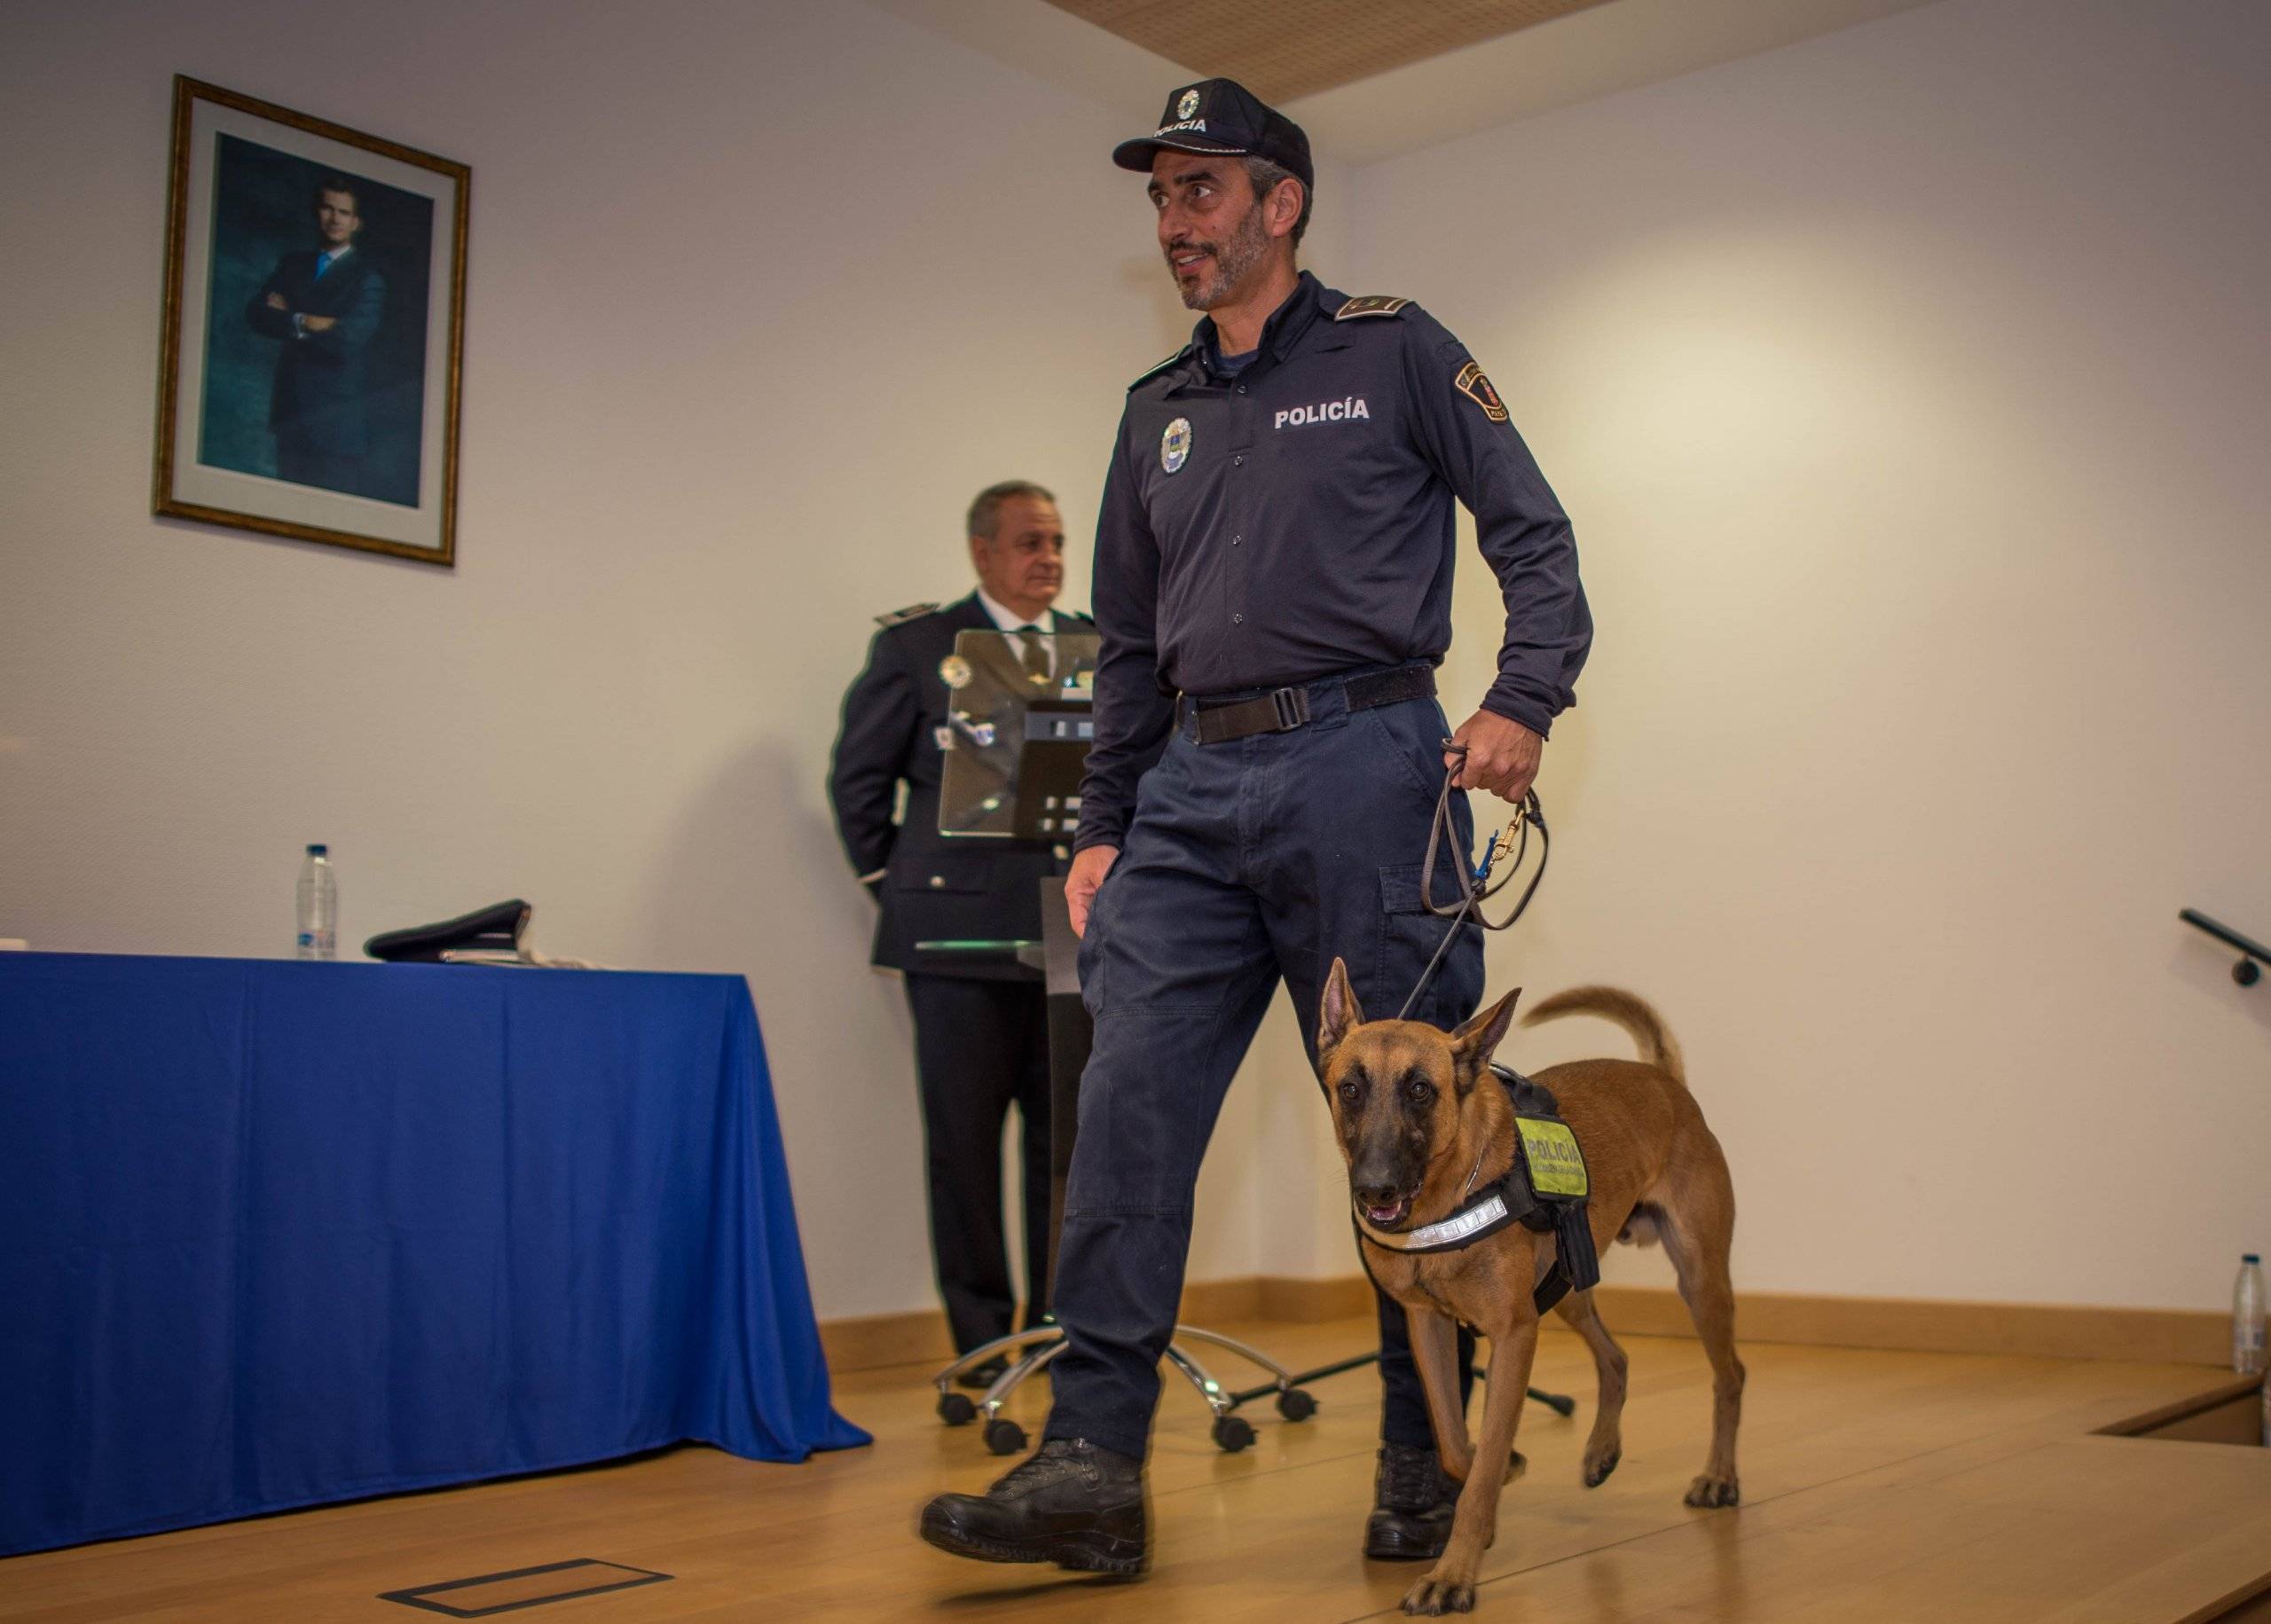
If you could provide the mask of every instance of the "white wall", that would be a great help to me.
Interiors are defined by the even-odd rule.
[[[50,2],[0,16],[0,933],[57,949],[268,955],[287,951],[298,847],[327,838],[342,870],[343,942],[515,894],[537,903],[537,945],[619,965],[746,972],[763,1017],[821,1314],[891,1312],[931,1303],[908,1028],[898,985],[863,968],[872,907],[845,871],[820,791],[837,706],[881,610],[967,590],[959,518],[978,487],[1015,475],[1053,485],[1077,533],[1092,521],[1121,389],[1188,330],[1153,248],[1140,184],[1105,161],[1128,121],[863,5],[463,6],[421,0],[370,15],[279,0],[194,6]],[[147,515],[171,74],[180,71],[468,161],[474,167],[460,550],[454,572]],[[1233,1102],[1209,1173],[1197,1276],[1251,1273],[1252,1104]],[[1087,602],[1084,549],[1065,601]]]
[[[1953,0],[1807,43],[1490,132],[1360,173],[1358,283],[1425,301],[1481,357],[1576,521],[1599,634],[1576,710],[1558,727],[1541,784],[1560,843],[1536,919],[1493,950],[1493,987],[1613,980],[1655,1000],[1686,1043],[1693,1084],[1731,1154],[1741,1203],[1739,1283],[1762,1290],[2214,1308],[2227,1298],[2237,1251],[2271,1246],[2271,989],[2236,989],[2227,954],[2175,922],[2180,905],[2271,930],[2271,718],[2263,660],[2271,611],[2271,330],[2262,303],[2271,283],[2271,8],[2225,0]],[[1461,582],[1464,688],[1487,679],[1489,592],[1478,569]],[[1523,1064],[1623,1047],[1589,1022],[1510,1044]]]
[[[1125,381],[1181,340],[1137,192],[1102,163],[1128,119],[861,5],[399,5],[342,51],[308,4],[46,4],[0,17],[0,931],[57,948],[265,954],[282,949],[300,843],[334,843],[347,939],[514,893],[537,901],[538,945],[622,964],[746,972],[763,1013],[821,1313],[881,1313],[929,1303],[907,1025],[896,985],[860,970],[869,914],[844,876],[819,788],[835,706],[876,611],[962,589],[955,516],[977,485],[1015,472],[1053,484],[1084,530]],[[2271,927],[2260,836],[2271,761],[2259,666],[2271,573],[2262,540],[2271,149],[2259,79],[2271,27],[2252,4],[1959,0],[1351,174],[1327,168],[1309,259],[1336,285],[1420,297],[1477,349],[1576,520],[1601,636],[1542,780],[1561,845],[1534,920],[1494,950],[1493,985],[1614,979],[1662,1004],[1734,1161],[1744,1207],[1740,1278],[1753,1288],[2214,1307],[2239,1245],[2271,1242],[2271,1001],[2172,919],[2181,903]],[[475,166],[460,567],[449,572],[147,516],[169,76],[178,70],[431,148]],[[1338,1161],[1281,1006],[1209,1160],[1194,1275],[1349,1271]],[[1481,569],[1465,572],[1448,703],[1483,686],[1493,612]],[[1526,1065],[1622,1043],[1574,1027],[1509,1045]],[[855,1239],[837,1221],[881,1192],[881,1218]]]

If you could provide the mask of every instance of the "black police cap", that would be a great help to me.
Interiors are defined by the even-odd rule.
[[[1269,106],[1233,80],[1214,77],[1178,90],[1168,97],[1159,129],[1151,135],[1124,141],[1112,151],[1113,163],[1125,169],[1149,172],[1158,150],[1255,156],[1277,163],[1313,190],[1314,172],[1308,137],[1300,126]]]

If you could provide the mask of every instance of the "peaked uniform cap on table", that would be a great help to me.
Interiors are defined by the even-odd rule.
[[[441,961],[444,952],[468,950],[516,953],[533,909],[524,899],[515,898],[489,906],[453,919],[373,935],[364,945],[367,956],[384,961]]]
[[[1255,156],[1280,165],[1313,190],[1314,170],[1308,137],[1300,126],[1265,104],[1234,80],[1216,78],[1196,82],[1170,92],[1158,129],[1151,135],[1132,138],[1115,146],[1112,158],[1118,167],[1139,172],[1150,171],[1158,150]]]

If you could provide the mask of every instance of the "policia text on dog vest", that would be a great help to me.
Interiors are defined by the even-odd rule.
[[[1461,1250],[1516,1222],[1556,1237],[1555,1259],[1534,1293],[1536,1310],[1542,1314],[1571,1291],[1589,1290],[1599,1281],[1599,1268],[1589,1222],[1589,1181],[1581,1147],[1569,1126],[1558,1116],[1558,1102],[1550,1090],[1495,1063],[1490,1069],[1507,1091],[1515,1112],[1518,1149],[1507,1173],[1473,1195],[1445,1219],[1408,1232],[1392,1233],[1377,1230],[1355,1215],[1359,1236],[1386,1249],[1412,1255]]]

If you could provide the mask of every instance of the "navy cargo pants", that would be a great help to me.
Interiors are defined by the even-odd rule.
[[[1423,908],[1420,872],[1443,773],[1442,741],[1450,731],[1439,704],[1424,698],[1351,712],[1339,679],[1307,685],[1311,719],[1293,730],[1201,746],[1187,700],[1160,762],[1144,775],[1120,852],[1096,896],[1079,953],[1084,1001],[1094,1020],[1095,1043],[1080,1087],[1078,1128],[1061,1234],[1054,1301],[1068,1345],[1049,1369],[1055,1402],[1046,1431],[1143,1459],[1183,1283],[1197,1174],[1222,1102],[1278,981],[1286,983],[1312,1062],[1321,989],[1334,956],[1344,958],[1367,1017],[1394,1016],[1450,926]],[[1434,1444],[1400,1307],[1381,1299],[1384,1437],[1430,1448]],[[1481,931],[1466,924],[1413,1016],[1449,1027],[1467,1017],[1481,1001]],[[1473,844],[1465,795],[1453,792],[1458,854]],[[1436,895],[1451,896],[1456,881],[1444,856]]]

